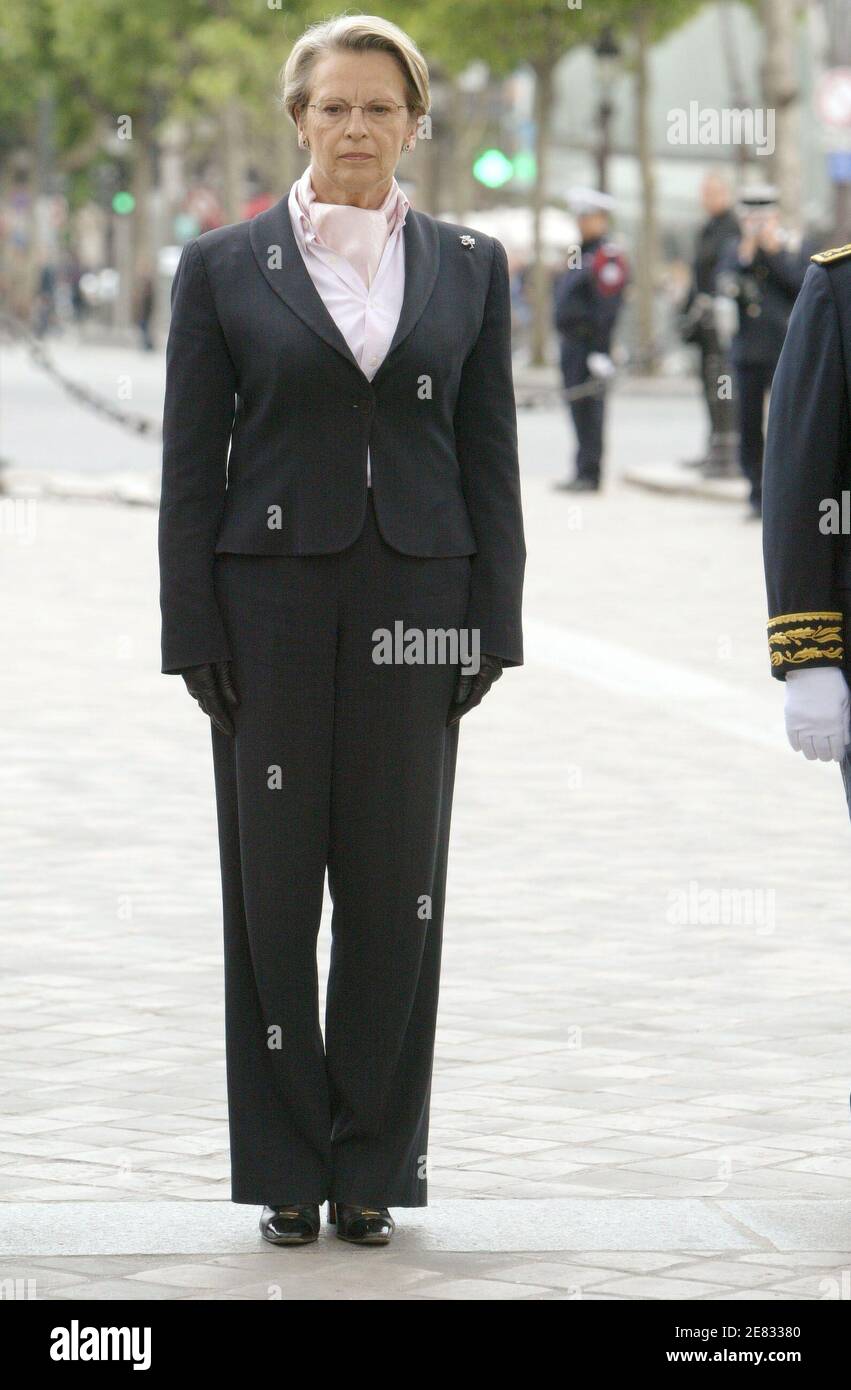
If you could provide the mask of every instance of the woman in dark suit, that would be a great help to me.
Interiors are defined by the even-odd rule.
[[[180,674],[211,721],[224,904],[227,1079],[233,1202],[263,1205],[261,1231],[276,1244],[315,1240],[323,1200],[342,1239],[386,1244],[395,1226],[388,1207],[426,1205],[427,1136],[449,832],[460,715],[477,704],[504,666],[522,665],[521,600],[525,559],[511,367],[509,283],[505,248],[491,237],[414,212],[393,177],[429,106],[428,68],[411,39],[384,19],[359,15],[312,26],[295,45],[283,73],[283,100],[312,162],[286,197],[252,220],[203,234],[185,246],[174,282],[168,347],[159,543],[164,672]],[[334,910],[324,1040],[319,1022],[316,948],[326,868]]]

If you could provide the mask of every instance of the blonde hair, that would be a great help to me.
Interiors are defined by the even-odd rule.
[[[386,19],[371,15],[345,15],[312,24],[295,43],[279,75],[280,103],[296,125],[296,110],[303,111],[308,104],[313,71],[318,59],[330,52],[379,50],[389,53],[399,64],[405,80],[407,104],[418,118],[426,114],[430,106],[430,90],[427,64],[416,44],[401,28]]]

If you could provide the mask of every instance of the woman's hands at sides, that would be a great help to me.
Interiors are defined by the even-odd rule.
[[[217,729],[231,737],[235,735],[232,712],[239,704],[239,697],[231,674],[229,661],[186,667],[180,673],[190,693]],[[457,723],[463,715],[478,705],[492,686],[503,674],[502,658],[482,653],[479,670],[474,676],[464,675],[460,677],[446,720],[447,727]]]
[[[482,653],[479,670],[474,676],[462,675],[459,679],[455,694],[446,719],[447,727],[457,723],[464,714],[479,704],[494,682],[503,675],[503,663],[501,658]]]
[[[207,714],[214,726],[226,735],[233,737],[235,732],[231,711],[239,705],[239,697],[234,684],[228,660],[209,664],[203,664],[185,668],[180,671],[189,692],[197,701],[202,711]]]

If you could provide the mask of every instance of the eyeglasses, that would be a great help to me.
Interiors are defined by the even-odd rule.
[[[354,106],[339,100],[329,100],[319,103],[308,103],[309,106],[315,109],[320,120],[329,125],[335,125],[348,120],[353,109],[361,109],[365,120],[372,125],[387,124],[394,118],[397,110],[408,110],[407,105],[380,101],[374,101],[367,104]]]

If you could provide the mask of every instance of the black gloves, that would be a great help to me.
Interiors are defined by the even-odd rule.
[[[234,733],[232,712],[239,704],[239,697],[231,675],[229,661],[187,667],[180,672],[190,693],[197,701],[202,710],[222,733],[232,737]],[[446,721],[447,727],[458,722],[463,715],[479,704],[494,682],[503,675],[503,666],[501,658],[482,653],[479,671],[473,676],[461,675]]]
[[[461,676],[446,721],[447,727],[459,721],[462,715],[479,704],[494,682],[502,676],[503,672],[502,658],[482,653],[480,661],[480,670],[473,676]]]
[[[224,661],[211,664],[204,664],[186,668],[180,672],[190,693],[198,702],[203,712],[207,714],[215,726],[223,733],[232,737],[235,731],[230,711],[238,706],[239,698],[230,671],[230,662]]]

